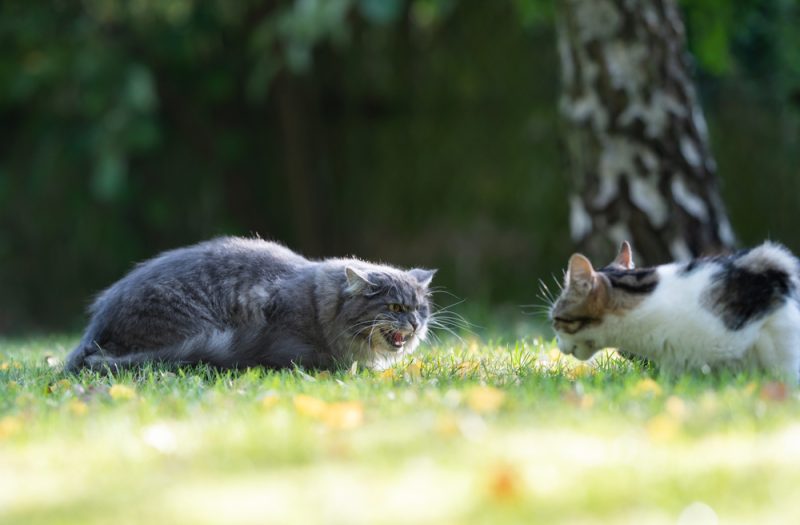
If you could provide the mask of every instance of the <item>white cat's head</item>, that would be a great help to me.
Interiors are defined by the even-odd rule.
[[[612,263],[598,270],[594,269],[589,259],[580,254],[572,254],[565,277],[563,291],[550,310],[550,319],[556,332],[559,349],[582,360],[588,359],[599,350],[608,345],[607,331],[609,322],[612,318],[618,319],[637,306],[645,296],[655,289],[658,279],[654,269],[635,269],[629,242],[623,242],[618,255]]]

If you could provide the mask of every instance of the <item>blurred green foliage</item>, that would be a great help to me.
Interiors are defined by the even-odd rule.
[[[480,302],[529,303],[534,300],[537,278],[557,272],[570,249],[566,221],[566,188],[558,142],[558,72],[551,1],[537,0],[474,3],[455,0],[168,0],[57,0],[49,3],[7,2],[0,4],[0,305],[0,331],[79,326],[89,295],[117,278],[134,262],[167,248],[224,233],[255,234],[277,239],[311,256],[351,254],[408,265],[423,264],[442,268],[438,280],[459,295]],[[795,0],[749,0],[742,2],[684,0],[691,47],[698,58],[698,75],[734,225],[747,243],[770,235],[800,249],[793,214],[799,202],[797,104],[800,99],[800,21]]]

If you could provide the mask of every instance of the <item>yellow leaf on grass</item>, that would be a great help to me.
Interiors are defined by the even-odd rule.
[[[389,368],[385,370],[384,370],[379,374],[379,378],[384,381],[392,381],[396,378],[396,373],[394,368]]]
[[[293,402],[296,411],[300,414],[310,417],[317,418],[321,417],[324,412],[327,408],[327,403],[324,401],[305,394],[299,394],[294,397]]]
[[[326,370],[323,370],[316,374],[315,378],[318,380],[329,380],[332,376],[331,372]]]
[[[457,435],[459,432],[459,427],[458,420],[450,414],[440,415],[436,422],[435,431],[438,435],[446,437]]]
[[[517,472],[508,466],[502,466],[497,468],[489,474],[489,480],[488,489],[490,497],[496,501],[504,503],[512,502],[519,499],[522,492],[522,482]]]
[[[762,386],[759,395],[761,399],[766,401],[781,402],[786,401],[789,396],[789,388],[784,382],[770,382]]]
[[[457,365],[456,370],[459,377],[463,379],[469,376],[477,374],[480,370],[480,361],[471,360],[467,360],[462,362]]]
[[[474,411],[480,413],[488,413],[497,411],[501,406],[505,399],[505,393],[493,387],[483,386],[478,386],[468,390],[466,394],[466,404]]]
[[[656,441],[668,441],[674,438],[679,433],[681,425],[679,421],[669,415],[663,414],[654,417],[647,423],[646,428],[649,436]]]
[[[665,403],[665,408],[668,414],[677,419],[681,420],[685,418],[688,413],[688,410],[685,403],[682,399],[678,397],[673,395],[668,398]]]
[[[565,401],[572,405],[582,409],[589,409],[593,407],[594,403],[594,399],[591,395],[587,394],[582,394],[574,390],[569,390],[571,391],[566,392],[563,397]]]
[[[0,420],[0,439],[3,439],[12,436],[21,430],[22,424],[18,418],[11,416],[6,416]]]
[[[129,386],[121,384],[116,384],[111,386],[108,392],[112,399],[117,400],[130,400],[136,398],[136,390]]]
[[[76,416],[81,416],[85,415],[88,411],[88,405],[84,402],[76,399],[73,399],[67,404],[67,408],[70,413]]]
[[[744,393],[747,395],[753,395],[756,391],[758,387],[758,384],[754,381],[750,381],[744,388]]]
[[[550,361],[556,362],[563,358],[564,354],[556,347],[557,348],[552,348],[547,352],[547,356]]]
[[[358,427],[363,423],[364,415],[363,407],[361,403],[357,401],[350,401],[346,402],[338,402],[329,404],[322,415],[322,421],[329,427],[340,430],[346,430]]]
[[[574,380],[583,378],[592,374],[594,370],[592,366],[584,362],[579,362],[574,366],[570,368],[566,371],[567,378]]]
[[[331,428],[342,430],[351,429],[361,425],[364,417],[362,404],[357,401],[350,401],[329,403],[323,400],[306,395],[301,394],[294,397],[294,405],[297,412],[307,417],[318,420]]]
[[[280,400],[279,396],[272,394],[268,394],[261,399],[259,403],[260,407],[265,410],[268,410],[274,407]]]
[[[412,380],[417,380],[421,379],[421,364],[417,362],[412,362],[406,367],[405,372],[405,378]]]
[[[63,392],[67,390],[71,387],[71,382],[65,379],[62,379],[48,386],[45,393],[56,393]]]
[[[654,397],[661,395],[662,389],[658,383],[649,377],[641,380],[633,387],[632,392],[635,396],[643,397],[647,396]]]

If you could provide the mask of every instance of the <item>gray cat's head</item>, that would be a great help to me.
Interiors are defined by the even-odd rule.
[[[364,264],[352,264],[345,267],[344,299],[341,309],[341,317],[344,321],[350,337],[367,351],[373,353],[367,361],[393,360],[400,354],[412,352],[426,336],[431,312],[429,286],[436,270],[415,269],[404,271],[389,267]]]

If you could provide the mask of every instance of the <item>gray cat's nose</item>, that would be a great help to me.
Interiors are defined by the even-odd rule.
[[[408,321],[408,324],[412,327],[412,331],[416,331],[419,325],[418,321],[414,318],[410,318]]]

